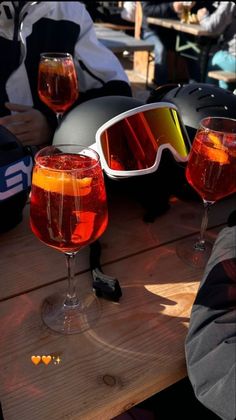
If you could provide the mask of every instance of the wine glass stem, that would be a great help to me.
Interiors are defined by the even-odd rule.
[[[76,306],[80,303],[79,302],[78,298],[76,294],[75,280],[74,276],[75,270],[75,259],[76,253],[72,252],[71,253],[67,252],[69,253],[65,253],[67,266],[68,278],[68,287],[66,297],[64,304],[64,305],[72,307]]]
[[[208,223],[208,213],[210,208],[213,203],[214,202],[209,202],[205,200],[203,200],[204,210],[204,214],[203,214],[201,226],[199,239],[196,243],[194,247],[198,250],[203,251],[205,250],[205,234]]]

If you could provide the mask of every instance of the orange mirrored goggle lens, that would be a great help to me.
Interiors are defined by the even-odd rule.
[[[154,165],[160,145],[171,145],[180,159],[184,159],[189,155],[190,145],[185,130],[176,110],[171,108],[155,108],[126,117],[115,123],[104,131],[101,135],[101,145],[104,157],[109,168],[113,170],[123,170],[127,171],[145,169],[152,167]]]

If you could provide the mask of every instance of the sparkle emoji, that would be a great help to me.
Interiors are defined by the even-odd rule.
[[[55,358],[56,357],[53,358],[54,362],[54,364],[58,364],[62,361],[61,360],[60,356],[58,356]]]

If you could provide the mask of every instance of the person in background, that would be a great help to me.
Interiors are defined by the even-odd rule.
[[[236,414],[236,209],[228,219],[228,226],[220,232],[215,242],[211,256],[208,262],[191,312],[190,323],[185,345],[187,369],[190,380],[197,399],[207,408],[224,420],[236,420]]]
[[[90,16],[94,23],[95,22],[100,22],[105,21],[107,14],[109,14],[109,10],[103,6],[103,2],[91,0],[85,0],[81,2],[85,5],[86,9],[90,15]]]
[[[88,0],[84,0],[83,3],[84,3],[94,22],[99,22],[110,23],[118,25],[122,25],[129,26],[133,28],[135,21],[136,2],[130,1],[123,2],[122,8],[115,8],[109,7],[109,2],[99,2]]]
[[[123,2],[123,8],[121,12],[121,18],[125,20],[126,21],[132,22],[134,25],[135,21],[136,5],[137,4],[136,1],[125,1],[127,2]]]
[[[207,71],[214,70],[222,70],[232,72],[236,74],[236,6],[235,2],[217,2],[217,9],[211,15],[205,7],[198,10],[197,15],[199,23],[204,29],[213,34],[219,35],[218,42],[211,51]],[[222,88],[232,90],[236,89],[236,83],[228,83],[224,81],[218,81],[212,78],[207,77],[206,82],[219,85]]]
[[[132,96],[131,90],[128,79],[120,63],[113,53],[107,49],[97,40],[92,19],[81,2],[8,2],[2,1],[0,5],[0,50],[3,58],[0,62],[0,125],[4,126],[15,135],[25,145],[33,145],[42,146],[50,143],[57,125],[56,118],[53,112],[39,100],[37,89],[38,68],[41,52],[67,52],[73,55],[79,82],[79,96],[77,104],[96,97],[110,95],[117,95]]]
[[[150,24],[146,21],[148,17],[165,18],[180,20],[184,9],[183,2],[174,2],[158,3],[155,1],[141,1],[143,14],[142,29],[142,39],[147,40],[155,45],[154,52],[155,57],[154,78],[154,83],[159,86],[173,81],[168,79],[168,71],[167,52],[171,51],[175,52],[176,35],[176,31],[156,25]],[[186,62],[189,78],[193,82],[200,82],[200,68],[198,60],[194,60],[190,58],[186,58]],[[207,3],[207,8],[211,10],[212,6],[209,2],[191,2],[190,9],[194,14],[199,7],[202,7],[202,3]],[[184,38],[188,35],[181,34]]]

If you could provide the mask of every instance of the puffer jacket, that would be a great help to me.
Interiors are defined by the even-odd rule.
[[[236,6],[235,2],[228,2],[222,1],[217,3],[217,8],[215,12],[207,15],[201,20],[200,25],[206,30],[215,35],[219,35],[219,42],[215,50],[225,50],[234,56],[236,56]]]
[[[236,420],[236,414],[236,209],[229,218],[227,227],[221,230],[215,242],[211,256],[208,262],[191,312],[190,323],[185,345],[188,374],[196,396],[200,402],[224,420]]]
[[[38,66],[41,52],[67,52],[73,55],[78,76],[80,93],[78,103],[94,97],[109,95],[117,95],[132,96],[128,79],[119,61],[112,52],[107,49],[97,40],[93,23],[83,4],[79,2],[20,2],[23,6],[20,11],[15,7],[16,2],[8,2],[2,1],[0,5],[0,49],[2,58],[0,62],[0,117],[10,113],[4,106],[5,101],[33,106],[48,116],[52,112],[40,101],[37,90]]]

